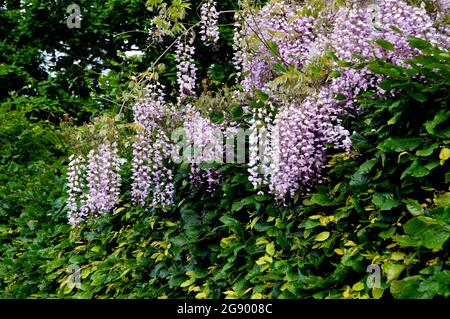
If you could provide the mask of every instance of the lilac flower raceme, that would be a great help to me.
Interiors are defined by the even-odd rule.
[[[305,99],[300,105],[295,101],[286,102],[282,109],[277,115],[272,129],[271,172],[270,190],[281,202],[287,197],[293,197],[297,191],[308,192],[315,181],[320,181],[321,172],[325,165],[326,145],[330,144],[337,148],[348,150],[351,145],[349,138],[349,132],[342,127],[335,106],[335,101],[328,87],[324,87],[317,95]]]
[[[177,64],[177,82],[179,86],[179,101],[182,101],[188,97],[195,95],[195,87],[197,68],[194,62],[193,56],[195,52],[195,49],[193,45],[194,41],[194,37],[192,33],[187,37],[183,39],[179,39],[176,46],[175,57]]]
[[[173,172],[164,165],[167,160],[171,151],[171,145],[165,131],[156,132],[153,137],[151,130],[145,130],[137,133],[135,141],[133,145],[133,155],[132,172],[133,176],[132,191],[133,202],[142,206],[150,205],[151,208],[160,205],[165,208],[173,204],[174,187],[173,184]]]
[[[402,1],[392,0],[379,0],[370,5],[358,3],[350,7],[343,6],[335,13],[328,11],[320,12],[306,5],[294,4],[290,1],[282,1],[270,2],[255,15],[248,15],[244,21],[238,21],[241,28],[236,28],[234,42],[236,52],[234,62],[239,72],[245,74],[241,82],[248,93],[254,89],[267,90],[267,85],[277,74],[274,64],[278,63],[294,66],[300,69],[315,56],[323,55],[328,47],[334,51],[341,60],[359,62],[355,55],[369,59],[375,57],[401,64],[418,51],[409,47],[407,40],[407,36],[421,37],[445,48],[450,47],[450,39],[448,35],[440,33],[433,26],[433,21],[424,9],[411,6]],[[393,50],[387,50],[375,44],[374,40],[383,40],[390,41],[393,45]],[[361,80],[371,77],[364,74],[356,81],[366,86]]]
[[[101,144],[100,144],[97,151],[91,150],[88,155],[87,176],[89,191],[87,205],[91,213],[102,215],[112,211],[117,206],[119,202],[120,189],[121,185],[120,167],[124,161],[118,156],[117,144],[106,142]]]
[[[437,45],[448,48],[450,44],[449,37],[441,33],[432,26],[433,22],[424,9],[410,6],[401,1],[393,0],[376,1],[376,18],[371,12],[370,8],[366,6],[361,7],[343,8],[336,15],[335,26],[330,36],[332,45],[338,58],[345,61],[358,62],[357,55],[369,60],[374,57],[400,65],[405,66],[404,61],[420,51],[409,46],[406,36],[413,36],[426,39]],[[384,79],[379,75],[374,75],[368,69],[356,70],[348,68],[339,68],[342,74],[341,78],[335,79],[332,86],[335,94],[339,93],[345,96],[347,100],[346,106],[352,106],[354,96],[370,87],[374,87],[382,94],[386,93],[377,85]],[[390,41],[392,48],[388,50],[374,43],[377,40]],[[377,22],[377,29],[372,24],[372,18]]]
[[[99,145],[96,150],[91,150],[88,155],[87,161],[81,156],[76,157],[72,155],[68,173],[68,193],[69,223],[73,225],[77,226],[89,216],[96,216],[103,215],[114,210],[117,206],[119,202],[120,189],[122,181],[120,171],[124,160],[118,156],[117,143],[111,143],[107,141]]]
[[[256,15],[248,14],[245,20],[241,22],[242,26],[235,33],[235,47],[241,47],[235,55],[235,65],[239,65],[240,71],[246,74],[241,84],[243,85],[247,92],[251,92],[253,88],[264,89],[266,83],[274,78],[274,71],[273,64],[278,63],[300,67],[305,63],[309,49],[316,37],[315,29],[316,27],[316,20],[311,16],[301,13],[304,7],[287,1],[279,1],[275,2],[270,2],[259,11]]]
[[[244,23],[241,18],[240,14],[235,14],[235,19],[233,37],[233,45],[232,45],[234,52],[232,61],[237,74],[236,75],[236,83],[238,83],[241,79],[243,64],[244,57],[244,53],[246,49],[245,40],[245,33],[243,30],[243,25]]]
[[[150,207],[155,207],[159,205],[163,207],[171,206],[173,202],[174,189],[173,182],[173,172],[165,166],[169,160],[172,149],[172,145],[164,126],[165,122],[171,119],[174,114],[171,109],[167,109],[164,99],[163,85],[157,84],[151,84],[147,86],[147,92],[146,96],[142,102],[137,102],[133,108],[135,123],[137,126],[137,132],[133,146],[132,177],[132,194],[133,202],[142,206],[150,205]]]
[[[201,7],[201,20],[200,24],[201,28],[200,32],[201,36],[201,40],[208,46],[212,44],[216,44],[218,42],[220,35],[219,31],[218,24],[219,13],[216,8],[216,1],[210,0],[206,0]]]
[[[223,157],[223,150],[222,129],[220,125],[214,124],[208,119],[203,117],[193,106],[189,105],[186,108],[184,125],[185,135],[185,160],[191,164],[190,180],[194,183],[200,186],[206,183],[208,191],[213,191],[215,187],[220,183],[221,176],[214,168],[201,169],[199,164],[211,161],[221,162]]]
[[[253,185],[257,189],[267,185],[270,173],[271,157],[271,141],[275,139],[276,132],[273,131],[272,119],[271,118],[274,113],[273,105],[269,102],[269,107],[265,108],[259,108],[253,111],[253,117],[250,121],[249,150],[249,162],[248,164],[249,180]]]
[[[67,174],[68,181],[67,185],[68,191],[68,197],[67,201],[68,211],[68,216],[69,224],[77,226],[88,216],[89,212],[87,208],[87,195],[86,190],[87,186],[86,175],[86,162],[83,156],[79,156],[71,155],[69,159],[68,171]]]
[[[358,61],[353,55],[357,54],[362,56],[367,59],[373,58],[373,54],[379,58],[390,61],[396,64],[402,64],[402,62],[418,52],[417,50],[410,47],[407,41],[407,36],[414,36],[423,38],[435,43],[448,47],[449,43],[441,43],[442,39],[435,28],[433,28],[433,21],[428,15],[425,9],[410,6],[402,1],[392,0],[383,0],[376,3],[376,15],[375,20],[379,28],[375,28],[372,23],[372,15],[368,7],[354,7],[350,9],[343,8],[338,12],[334,29],[331,35],[332,42],[337,55],[341,59],[348,61]],[[373,40],[386,40],[392,43],[393,47],[392,50],[387,50],[375,45]]]

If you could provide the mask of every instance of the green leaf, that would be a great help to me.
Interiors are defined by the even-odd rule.
[[[434,274],[433,279],[434,281],[442,283],[448,285],[448,284],[450,281],[450,270],[441,270],[443,271],[439,271]]]
[[[93,292],[89,291],[85,291],[83,292],[78,292],[75,296],[76,298],[85,299],[92,299],[93,295]]]
[[[422,293],[424,293],[423,294],[422,298],[433,299],[438,292],[439,292],[441,284],[432,280],[423,280],[420,284],[418,291]]]
[[[280,72],[284,73],[289,71],[288,66],[287,68],[284,64],[278,63],[274,63],[276,64],[272,64],[272,67],[276,70],[280,71]]]
[[[244,113],[243,110],[242,106],[236,106],[232,108],[231,111],[232,116],[236,119],[238,119],[242,117]]]
[[[212,161],[207,161],[200,163],[199,167],[202,169],[218,168],[216,167],[220,166],[220,163],[217,161],[216,161],[210,160]]]
[[[330,236],[330,232],[326,231],[322,232],[316,236],[314,240],[317,241],[321,242],[327,240]]]
[[[258,195],[254,196],[255,200],[259,201],[260,202],[268,201],[274,198],[273,197],[273,196],[266,194],[262,194],[264,195]]]
[[[399,28],[394,25],[389,25],[389,28],[398,33],[403,34],[403,33]]]
[[[401,117],[402,113],[400,112],[396,112],[394,116],[386,123],[389,125],[395,125],[393,124],[397,123],[398,119]]]
[[[191,226],[199,225],[201,224],[201,220],[199,215],[196,211],[188,209],[186,210],[182,210],[181,212],[181,216],[184,222],[188,225],[193,225]]]
[[[71,264],[75,264],[79,265],[83,263],[86,259],[85,256],[79,255],[75,255],[70,257],[69,262]]]
[[[264,102],[268,100],[269,99],[269,95],[265,92],[259,89],[254,89],[253,92],[254,92],[256,97],[259,101]]]
[[[372,169],[379,161],[376,159],[370,159],[372,160],[368,160],[361,165],[357,172],[361,174],[369,174]]]
[[[182,283],[186,281],[186,277],[182,276],[173,276],[169,279],[168,284],[170,288],[173,288],[180,287]]]
[[[424,214],[424,210],[423,208],[417,200],[411,199],[409,199],[409,198],[405,200],[407,210],[414,216],[419,216]]]
[[[306,220],[306,221],[302,223],[302,228],[303,226],[306,230],[315,228],[316,227],[321,226],[320,222],[318,221],[313,220],[310,219]]]
[[[353,291],[360,291],[364,290],[365,286],[366,285],[362,282],[357,282],[359,283],[354,284],[352,288]]]
[[[273,255],[274,257],[275,251],[275,246],[273,242],[272,242],[266,245],[266,251],[268,255],[272,257]]]
[[[417,150],[415,155],[418,156],[425,157],[429,156],[438,148],[440,144],[439,143],[435,143],[421,150]]]
[[[247,182],[248,180],[248,176],[246,174],[242,173],[238,174],[237,174],[232,178],[231,182],[234,184],[243,184]]]
[[[405,82],[401,81],[395,80],[389,78],[385,80],[384,80],[380,83],[380,87],[385,90],[388,91],[389,91],[396,88],[400,88],[406,86]],[[400,106],[400,103],[394,104],[395,102],[399,102],[401,101],[396,101],[390,105],[392,105],[392,106],[387,108],[394,109],[399,106]]]
[[[385,75],[390,77],[395,78],[399,77],[401,75],[397,68],[389,66],[383,66],[371,65],[367,68],[371,71],[376,74]]]
[[[378,236],[383,239],[385,240],[392,237],[395,233],[396,232],[396,228],[395,227],[391,227],[386,230],[379,233]]]
[[[350,184],[350,186],[356,189],[366,186],[368,184],[369,178],[367,175],[356,172],[352,177],[349,184]]]
[[[421,246],[421,242],[417,238],[410,236],[406,235],[403,235],[399,236],[392,236],[392,239],[402,247],[419,247]]]
[[[414,92],[410,92],[410,95],[417,101],[423,103],[424,103],[429,99],[426,96],[421,93],[417,91],[412,91]]]
[[[338,93],[337,95],[336,93],[335,99],[339,101],[343,101],[347,100],[347,97],[344,95],[340,93]]]
[[[418,291],[421,280],[421,276],[413,276],[405,278],[399,281],[394,281],[391,283],[390,290],[392,294],[395,298],[402,299],[412,299],[421,298],[422,294]]]
[[[372,295],[374,299],[378,299],[382,298],[384,291],[384,289],[380,288],[373,288],[372,291]]]
[[[450,192],[449,192],[442,194],[437,197],[435,201],[435,203],[439,208],[439,206],[446,207],[450,207]]]
[[[401,264],[395,263],[389,263],[391,262],[383,264],[382,269],[383,267],[383,272],[386,276],[387,278],[387,282],[391,282],[393,280],[397,279],[400,275],[403,270],[404,270],[405,266]]]
[[[450,117],[450,111],[445,110],[441,110],[435,115],[434,119],[425,123],[425,127],[428,132],[429,133],[435,136],[441,137],[444,138],[450,138],[450,125],[449,121]]]
[[[215,110],[217,111],[212,111],[210,114],[210,118],[212,122],[216,124],[220,124],[222,123],[224,119],[224,115],[223,112],[219,111]]]
[[[225,225],[232,228],[236,228],[236,227],[240,226],[240,222],[231,216],[227,215],[225,215],[220,218],[220,221]]]
[[[400,178],[401,179],[402,179],[408,176],[416,177],[418,178],[426,176],[429,174],[429,169],[419,161],[416,160],[403,172]]]
[[[95,246],[91,248],[91,251],[98,253],[102,250],[102,247],[100,246]]]
[[[334,200],[328,196],[324,194],[320,193],[316,193],[311,196],[310,201],[312,204],[316,204],[322,206],[330,206],[334,205]]]
[[[424,226],[425,228],[428,226],[437,224],[435,220],[432,218],[424,216],[419,216],[421,217],[414,218],[410,220],[404,225],[404,229],[406,233],[412,235],[422,233],[424,230]]]
[[[442,163],[448,160],[449,158],[450,160],[450,149],[448,148],[442,148],[440,152],[439,157],[441,159]]]
[[[448,239],[450,235],[449,226],[445,226],[433,218],[424,216],[418,216],[408,221],[403,227],[407,236],[398,236],[394,238],[402,247],[414,247],[423,246],[429,249],[441,250]]]
[[[431,162],[425,165],[425,168],[429,170],[430,171],[431,171],[437,167],[439,166],[439,161],[435,161]]]
[[[272,53],[276,56],[280,56],[280,54],[278,44],[272,41],[268,40],[266,40],[266,42],[268,46]]]
[[[420,50],[423,50],[431,47],[433,45],[427,41],[416,37],[408,36],[407,37],[409,44],[412,48],[416,48]]]
[[[363,56],[362,55],[353,53],[352,56],[353,57],[357,59],[361,62],[365,62],[366,60],[367,59]]]
[[[352,144],[357,147],[362,149],[366,149],[371,148],[371,145],[368,139],[364,136],[356,132],[351,136],[351,138]]]
[[[400,205],[400,201],[396,200],[393,195],[392,193],[375,193],[373,196],[372,201],[374,205],[375,205],[383,211],[384,210],[390,210]]]
[[[350,182],[350,186],[354,188],[358,188],[363,187],[368,184],[369,179],[368,175],[373,168],[379,161],[376,159],[370,159],[372,160],[368,160],[361,165],[356,173],[352,175]]]
[[[241,210],[244,206],[244,205],[241,200],[240,200],[233,202],[231,209],[232,212],[233,210],[233,212]]]
[[[384,152],[397,152],[412,151],[416,148],[422,143],[423,143],[423,138],[415,137],[410,138],[398,137],[390,137],[378,145],[378,149],[379,149]]]
[[[388,41],[383,39],[378,39],[380,40],[375,40],[375,43],[379,45],[381,47],[387,50],[391,51],[395,48],[394,47],[392,43]]]
[[[331,72],[330,76],[333,78],[337,78],[341,77],[342,74],[340,74],[342,73],[336,70],[335,70]]]
[[[391,260],[395,261],[399,261],[404,260],[406,255],[405,254],[401,252],[395,252],[397,251],[393,252],[392,253],[390,257]]]

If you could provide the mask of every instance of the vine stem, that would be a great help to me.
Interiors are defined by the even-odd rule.
[[[187,29],[172,42],[158,58],[151,64],[151,68],[154,68],[159,61],[163,58],[178,41],[184,36],[185,36],[192,30],[200,24],[200,22],[198,22]]]

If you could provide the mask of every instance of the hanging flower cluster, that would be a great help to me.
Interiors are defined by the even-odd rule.
[[[249,147],[249,161],[248,166],[249,180],[253,185],[256,190],[263,186],[268,185],[268,179],[270,174],[272,162],[272,158],[270,153],[271,149],[271,140],[274,140],[278,137],[274,134],[278,133],[273,130],[272,119],[273,114],[275,114],[273,103],[268,102],[268,107],[266,108],[262,107],[252,110],[253,116],[249,123],[250,124]]]
[[[87,162],[83,156],[72,156],[68,171],[68,206],[69,210],[68,215],[70,224],[77,226],[90,215],[95,216],[105,214],[114,210],[117,206],[119,202],[120,188],[122,183],[120,172],[124,160],[119,157],[116,143],[105,142],[99,145],[97,150],[91,150],[87,157]]]
[[[305,7],[291,3],[287,1],[278,1],[269,3],[261,9],[256,16],[252,15],[248,15],[240,29],[235,32],[235,47],[240,47],[235,56],[235,64],[240,64],[239,69],[246,75],[241,83],[247,92],[251,92],[253,88],[263,89],[268,82],[274,78],[274,71],[273,64],[278,63],[299,67],[303,66],[311,46],[316,38],[316,19],[304,13]]]
[[[67,177],[68,181],[67,186],[68,200],[67,200],[69,224],[78,226],[82,220],[84,220],[88,216],[89,212],[87,208],[87,199],[88,199],[86,190],[87,186],[86,175],[86,162],[84,156],[79,156],[71,155],[69,158],[70,161],[68,167]]]
[[[236,75],[236,83],[240,83],[241,78],[244,65],[244,60],[246,56],[245,52],[246,52],[247,47],[245,26],[245,20],[244,13],[235,13],[234,18],[235,20],[234,25],[233,38],[233,42],[232,47],[234,51],[232,61],[237,74]]]
[[[401,1],[393,0],[378,1],[373,13],[370,9],[374,7],[354,7],[350,9],[343,8],[338,12],[335,23],[335,27],[331,36],[334,48],[338,57],[347,61],[357,61],[353,54],[360,55],[367,59],[373,58],[373,53],[377,57],[384,60],[388,60],[395,64],[403,64],[403,61],[411,57],[419,51],[410,47],[407,40],[407,36],[411,36],[420,37],[429,40],[434,44],[448,46],[449,44],[448,39],[443,44],[441,36],[433,26],[433,21],[424,8],[412,7]],[[394,47],[388,50],[374,44],[374,40],[385,40],[390,42]],[[377,28],[373,27],[373,18],[378,26]]]
[[[193,45],[194,41],[194,35],[190,33],[190,36],[183,39],[178,39],[175,52],[175,57],[177,64],[177,82],[179,86],[179,101],[185,100],[186,98],[195,94],[195,88],[197,68],[194,62],[193,57],[195,53],[195,49]]]
[[[254,89],[267,90],[267,85],[277,74],[273,64],[281,63],[301,68],[315,56],[323,55],[326,48],[331,48],[341,60],[359,62],[355,55],[370,59],[376,57],[399,64],[419,52],[408,45],[407,36],[421,37],[445,48],[450,47],[450,39],[448,34],[443,34],[433,27],[433,21],[424,8],[413,7],[402,1],[392,0],[380,0],[371,5],[365,5],[358,2],[350,8],[343,6],[336,12],[326,11],[320,12],[308,6],[299,5],[286,0],[270,2],[255,15],[246,17],[244,21],[238,21],[235,29],[234,44],[235,52],[234,63],[240,73],[245,74],[241,82],[248,93]],[[377,40],[386,40],[393,44],[392,50],[387,50],[373,43]],[[367,78],[367,74],[361,74],[361,78]]]
[[[272,130],[272,145],[270,157],[272,158],[270,189],[277,199],[282,201],[287,197],[293,197],[300,190],[308,192],[313,183],[321,180],[321,173],[324,167],[327,148],[326,145],[332,145],[337,149],[349,150],[351,146],[349,137],[350,133],[342,125],[338,117],[339,113],[336,107],[333,93],[328,87],[324,87],[314,96],[309,97],[300,103],[296,101],[287,101],[275,119]]]
[[[335,26],[330,36],[332,45],[338,58],[345,61],[359,62],[357,55],[369,60],[375,57],[400,65],[405,66],[404,61],[419,53],[419,50],[410,47],[407,40],[408,36],[420,37],[445,48],[450,47],[450,38],[433,27],[433,22],[424,8],[412,7],[401,1],[393,0],[378,1],[375,7],[354,7],[350,9],[343,8],[336,14]],[[379,75],[375,75],[367,69],[355,70],[347,68],[338,68],[342,75],[340,78],[334,80],[332,86],[335,93],[340,93],[346,97],[346,106],[352,106],[354,96],[370,87],[376,88],[381,95],[386,93],[378,85],[384,78]],[[387,49],[374,43],[381,40],[389,42],[392,47]],[[372,23],[376,22],[376,28]]]
[[[219,39],[220,35],[218,26],[218,22],[219,14],[216,8],[216,1],[210,0],[206,0],[201,7],[201,19],[200,24],[201,28],[200,32],[201,36],[201,40],[204,41],[205,45],[208,46],[217,43]]]
[[[222,129],[220,125],[214,124],[208,119],[204,117],[196,110],[192,106],[188,105],[186,110],[184,126],[185,136],[185,158],[191,165],[190,179],[194,184],[199,186],[205,184],[207,185],[207,190],[211,192],[220,183],[221,175],[215,169],[211,168],[203,169],[199,167],[201,163],[216,161],[217,162],[222,162],[223,156],[223,150]]]
[[[133,146],[132,177],[132,196],[134,203],[143,206],[148,204],[152,207],[160,206],[165,207],[173,204],[174,187],[173,184],[173,174],[172,170],[166,167],[172,151],[172,146],[168,135],[163,125],[169,119],[174,118],[174,112],[166,107],[163,89],[165,88],[159,84],[148,84],[146,96],[142,102],[138,102],[133,106],[134,120],[137,127],[137,132]],[[147,202],[151,194],[151,203]]]
[[[119,203],[120,188],[121,184],[120,167],[123,163],[123,161],[118,155],[117,143],[107,143],[100,144],[97,151],[91,150],[88,155],[87,176],[89,192],[89,196],[87,204],[91,212],[102,214],[112,211]]]

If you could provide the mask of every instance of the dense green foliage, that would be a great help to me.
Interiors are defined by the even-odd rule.
[[[6,285],[12,284],[17,290],[13,295],[19,297],[27,297],[32,286],[34,290],[42,279],[38,268],[46,254],[44,248],[52,243],[53,234],[52,229],[59,224],[65,226],[65,217],[63,211],[65,202],[61,192],[65,181],[61,175],[61,167],[66,161],[67,146],[65,145],[63,136],[49,123],[32,123],[25,117],[24,112],[2,109],[0,113],[0,155],[0,222],[1,236],[0,243],[1,251],[0,280],[1,294],[5,296]]]
[[[450,228],[449,160],[450,156],[450,114],[448,110],[449,54],[417,39],[410,39],[413,46],[420,48],[423,53],[407,63],[412,67],[406,68],[379,61],[362,62],[352,67],[368,66],[373,72],[389,77],[381,85],[386,89],[399,88],[402,93],[391,99],[381,99],[370,90],[359,97],[360,108],[346,125],[351,130],[354,147],[351,154],[337,153],[330,157],[324,183],[307,196],[300,196],[285,206],[276,204],[270,195],[257,195],[248,181],[245,165],[228,164],[221,168],[226,177],[219,189],[210,194],[201,189],[193,191],[188,181],[188,168],[182,165],[176,169],[176,208],[169,212],[147,211],[130,205],[129,191],[122,196],[123,205],[112,214],[76,229],[66,225],[63,188],[64,181],[59,177],[64,145],[64,135],[45,125],[31,123],[19,112],[2,112],[0,179],[1,219],[0,294],[5,297],[146,298],[312,298],[428,298],[449,296],[448,240]],[[372,289],[366,284],[371,263],[382,267],[381,285]],[[74,287],[69,270],[72,264],[81,267],[81,288]],[[40,144],[40,149],[30,153],[33,144]]]

